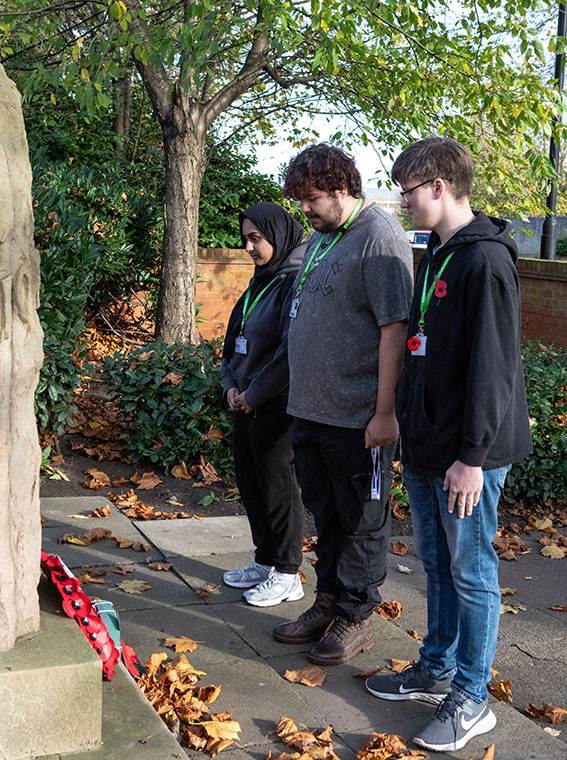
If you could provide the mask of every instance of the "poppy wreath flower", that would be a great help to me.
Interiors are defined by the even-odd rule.
[[[413,352],[417,350],[421,346],[421,342],[420,338],[416,336],[412,336],[407,342],[407,346],[409,350]]]
[[[438,280],[435,286],[434,291],[435,296],[439,298],[444,298],[447,294],[447,283],[443,280]]]

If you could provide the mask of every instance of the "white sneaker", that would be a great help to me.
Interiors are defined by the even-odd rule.
[[[237,570],[231,571],[226,571],[223,575],[223,579],[224,583],[232,587],[241,588],[251,588],[267,580],[271,571],[274,570],[273,566],[267,566],[258,563],[252,558],[251,564]]]
[[[264,607],[277,605],[284,601],[295,601],[301,599],[304,595],[301,581],[298,574],[289,574],[281,573],[272,568],[267,579],[255,587],[243,593],[243,598],[250,604],[254,606]]]

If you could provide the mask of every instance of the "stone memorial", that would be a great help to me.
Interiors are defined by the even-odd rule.
[[[41,527],[39,505],[39,469],[41,456],[34,413],[34,394],[42,361],[42,331],[37,314],[40,280],[38,252],[34,248],[34,229],[31,188],[31,171],[19,93],[0,64],[0,651],[11,650],[19,637],[38,631],[40,618],[37,588],[40,572]]]

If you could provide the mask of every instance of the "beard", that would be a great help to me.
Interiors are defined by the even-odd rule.
[[[332,233],[340,227],[343,214],[343,207],[338,197],[334,197],[328,212],[326,212],[324,217],[317,215],[309,219],[314,229],[321,233]]]

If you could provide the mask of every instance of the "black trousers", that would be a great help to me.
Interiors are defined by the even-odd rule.
[[[276,397],[247,415],[243,412],[233,413],[233,449],[237,483],[250,524],[253,541],[256,548],[255,558],[258,563],[271,566],[284,573],[296,573],[302,561],[304,510],[293,465],[293,452],[291,442],[292,418],[286,413],[287,397]]]
[[[296,470],[302,490],[303,503],[314,515],[318,535],[316,572],[318,590],[334,594],[337,598],[336,607],[341,615],[355,622],[368,618],[381,599],[378,588],[386,578],[386,558],[390,529],[389,494],[393,475],[392,462],[396,448],[396,443],[381,447],[381,484],[380,499],[371,500],[372,457],[370,449],[364,447],[364,429],[341,428],[296,418],[293,435]]]

